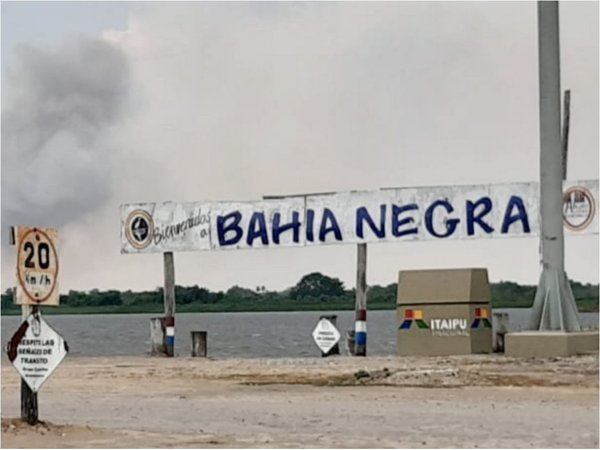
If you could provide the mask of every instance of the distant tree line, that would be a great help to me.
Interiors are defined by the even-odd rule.
[[[214,292],[206,288],[195,285],[190,287],[176,286],[175,291],[176,300],[179,310],[187,311],[200,310],[274,310],[307,309],[313,307],[317,309],[352,309],[354,304],[355,289],[346,289],[342,280],[316,272],[302,277],[295,286],[282,291],[269,291],[263,286],[258,286],[254,289],[234,286],[225,291]],[[147,312],[159,311],[163,304],[163,287],[139,292],[111,290],[102,291],[95,289],[88,292],[72,290],[60,297],[60,304],[77,313],[77,309],[90,308],[100,311],[104,308],[120,312]],[[513,282],[504,281],[491,284],[493,307],[529,307],[533,302],[536,286],[530,285],[521,285]],[[368,304],[370,309],[395,309],[397,293],[397,283],[392,283],[386,286],[373,285],[368,288]],[[572,289],[580,310],[598,311],[598,285],[571,282]],[[8,289],[2,294],[1,303],[2,312],[10,313],[18,310],[18,306],[13,304],[12,289]]]

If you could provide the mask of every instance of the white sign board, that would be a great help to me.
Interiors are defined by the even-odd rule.
[[[7,353],[9,360],[34,393],[37,392],[41,386],[63,360],[68,351],[65,341],[58,333],[47,324],[39,314],[32,314],[23,322],[8,344]]]
[[[402,188],[371,191],[299,196],[253,202],[151,203],[126,204],[121,206],[121,252],[126,253],[263,248],[425,240],[443,240],[539,236],[539,183],[506,183],[468,186]],[[598,180],[565,182],[564,215],[566,233],[571,235],[598,234]]]
[[[328,319],[322,318],[324,319],[320,319],[312,334],[314,341],[324,354],[326,354],[339,342],[340,338],[340,334],[336,327]]]
[[[128,204],[121,207],[122,224],[121,231],[121,240],[125,245],[126,253],[149,251],[157,252],[206,250],[210,250],[210,205],[203,203],[182,203],[167,202],[152,204]]]
[[[17,263],[17,280],[15,304],[30,305],[58,306],[60,297],[58,285],[59,263],[57,250],[58,244],[58,234],[57,230],[49,228],[25,227],[16,227]]]

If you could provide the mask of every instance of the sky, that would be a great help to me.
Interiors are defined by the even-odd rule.
[[[536,3],[530,2],[329,2],[325,3],[201,2],[2,2],[2,117],[1,190],[2,290],[15,284],[15,249],[6,242],[10,225],[56,226],[60,232],[61,291],[101,289],[153,289],[164,282],[161,254],[121,255],[119,204],[135,202],[223,200],[259,200],[262,196],[391,187],[539,181],[539,140]],[[355,245],[306,248],[175,253],[176,284],[222,289],[236,285],[280,290],[293,285],[305,274],[316,271],[341,278],[349,288],[355,285],[356,249]],[[387,284],[397,281],[398,270],[486,266],[490,279],[536,284],[540,273],[538,238],[392,243],[368,245],[368,284]],[[598,179],[598,2],[560,4],[561,88],[572,90],[568,179]],[[598,235],[565,238],[566,269],[570,279],[598,283]]]

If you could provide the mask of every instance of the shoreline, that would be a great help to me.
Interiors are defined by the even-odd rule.
[[[260,313],[283,312],[292,312],[355,311],[354,305],[325,304],[321,305],[308,305],[304,307],[266,307],[262,308],[246,307],[198,308],[177,305],[177,314],[196,313]],[[81,308],[65,306],[53,307],[41,307],[41,312],[46,315],[91,315],[114,314],[122,315],[131,314],[155,314],[160,315],[164,314],[164,308],[162,304],[154,308],[130,308],[119,306],[95,307],[85,307]],[[530,302],[526,304],[506,304],[496,305],[492,304],[491,309],[530,309],[534,303]],[[591,305],[585,303],[578,306],[578,313],[600,313],[599,303]],[[386,305],[369,305],[369,311],[395,311],[397,307]],[[21,309],[1,309],[0,317],[9,317],[21,315]]]
[[[245,310],[246,309],[234,310],[200,310],[182,311],[178,310],[177,314],[215,313],[258,313],[313,312],[317,313],[322,312],[354,311],[354,308],[324,308],[320,309],[295,309],[291,310],[285,309]],[[48,307],[41,309],[42,314],[49,316],[60,315],[117,315],[140,314],[154,314],[160,317],[165,311],[153,311],[149,310],[139,311],[128,311],[98,310],[82,312],[75,312],[71,310],[62,310]],[[492,309],[531,309],[531,306],[493,306]],[[0,317],[12,317],[21,315],[21,311],[0,312]],[[589,310],[583,310],[579,309],[577,312],[587,314],[600,313],[599,309]],[[370,308],[369,311],[396,311],[396,308]]]
[[[19,376],[6,360],[2,359],[2,446],[13,448],[38,447],[136,448],[179,447],[273,448],[314,447],[334,448],[471,447],[598,447],[598,353],[576,357],[539,359],[511,358],[498,355],[471,355],[447,357],[416,357],[242,358],[88,357],[66,358],[39,392],[40,420],[46,422],[34,428],[19,422]]]

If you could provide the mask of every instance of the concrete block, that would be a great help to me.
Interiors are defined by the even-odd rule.
[[[429,303],[454,303],[471,302],[478,303],[491,301],[491,293],[488,280],[487,268],[469,268],[465,269],[444,269],[399,271],[399,275],[397,305],[421,305]]]
[[[515,357],[537,357],[541,358],[567,356],[597,352],[599,348],[599,331],[593,331],[572,332],[554,331],[528,331],[509,333],[505,334],[505,355]]]
[[[400,271],[397,304],[398,331],[397,340],[397,355],[426,355],[431,356],[482,353],[492,353],[491,296],[486,269],[477,269],[422,270]]]

